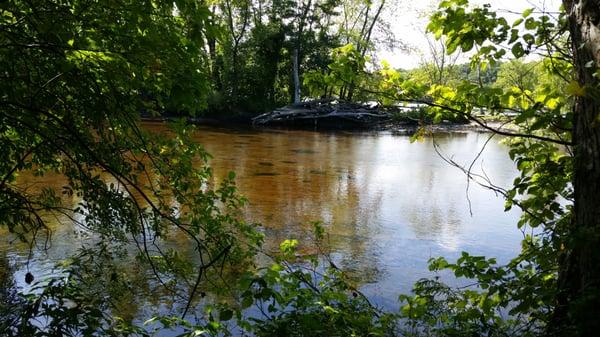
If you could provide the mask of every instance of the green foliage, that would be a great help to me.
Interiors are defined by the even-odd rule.
[[[202,60],[199,46],[190,41],[198,32],[189,29],[190,24],[201,25],[205,18],[203,8],[191,3],[180,2],[181,14],[190,14],[190,18],[172,15],[173,4],[159,6],[150,2],[133,2],[107,6],[102,3],[74,3],[42,1],[34,3],[13,1],[3,3],[0,39],[3,45],[0,57],[1,68],[6,70],[2,84],[3,96],[0,109],[0,143],[4,149],[0,170],[2,174],[0,206],[4,210],[0,216],[0,223],[19,235],[43,228],[44,224],[38,213],[46,211],[61,211],[58,191],[48,191],[34,195],[10,185],[21,170],[33,170],[38,176],[51,171],[63,174],[70,180],[63,193],[83,198],[81,206],[90,210],[84,214],[92,227],[104,222],[119,223],[124,227],[138,221],[133,205],[120,188],[104,185],[99,169],[115,177],[117,184],[133,185],[140,174],[148,135],[143,134],[135,124],[141,111],[156,114],[168,108],[195,112],[203,105],[206,79],[200,64]],[[109,214],[105,211],[112,208],[119,214]],[[126,153],[135,148],[137,153]],[[137,160],[128,156],[138,155]],[[175,78],[185,79],[179,83]]]
[[[512,24],[486,6],[469,8],[466,0],[442,0],[427,29],[445,40],[447,52],[474,51],[470,69],[448,68],[458,77],[448,81],[430,81],[421,71],[399,72],[386,65],[370,74],[366,72],[368,37],[359,33],[359,43],[343,45],[329,34],[328,18],[335,18],[337,2],[325,1],[314,6],[287,1],[270,3],[259,16],[252,18],[248,2],[224,2],[220,10],[230,12],[221,22],[203,3],[182,0],[172,3],[155,1],[95,2],[8,1],[0,6],[0,64],[4,70],[0,108],[0,224],[23,241],[35,242],[35,235],[48,228],[47,215],[64,215],[97,236],[98,246],[86,248],[63,267],[62,275],[37,284],[29,294],[1,294],[15,310],[0,323],[7,335],[144,335],[153,330],[177,328],[188,336],[228,334],[228,322],[234,319],[241,329],[259,336],[296,335],[361,336],[415,335],[537,335],[545,329],[556,307],[558,264],[565,251],[575,243],[568,233],[573,201],[573,159],[571,146],[573,115],[569,107],[574,98],[594,91],[573,81],[563,14],[554,23],[548,15],[535,15],[528,9]],[[518,207],[524,212],[517,226],[525,232],[521,253],[503,266],[493,259],[464,253],[454,264],[441,258],[430,260],[431,271],[449,271],[470,285],[454,289],[435,279],[418,281],[413,294],[399,296],[403,306],[398,314],[384,313],[373,307],[325,254],[299,258],[297,240],[284,240],[272,266],[244,273],[236,290],[240,303],[206,305],[197,324],[180,318],[160,317],[149,320],[145,328],[133,327],[126,309],[133,283],[188,298],[182,317],[192,308],[201,280],[223,285],[222,266],[234,267],[254,257],[263,240],[255,225],[241,221],[239,212],[246,201],[237,195],[233,174],[216,184],[207,163],[209,155],[190,138],[193,130],[182,123],[173,125],[169,136],[153,135],[138,129],[139,113],[192,113],[205,109],[212,89],[212,105],[225,103],[233,109],[261,97],[250,109],[257,111],[286,100],[291,91],[286,69],[290,69],[290,54],[302,44],[301,69],[310,95],[373,99],[388,105],[410,102],[423,105],[418,121],[469,120],[504,135],[520,174],[511,189],[503,190],[482,177],[470,176],[506,198],[506,208]],[[18,185],[19,175],[29,171],[40,177],[51,172],[64,176],[66,183],[61,188],[32,191]],[[116,259],[134,259],[123,247],[137,247],[135,261],[151,268],[152,275],[131,275],[111,263]],[[194,243],[194,262],[176,247],[163,250],[162,241],[174,230]],[[479,115],[508,118],[511,129],[493,129]],[[538,50],[549,53],[540,62],[526,63],[521,59]],[[321,225],[315,223],[315,241],[319,250],[326,236]],[[47,318],[43,325],[32,322],[33,318]],[[302,30],[307,21],[317,29]],[[3,276],[0,280],[9,285],[13,281]],[[517,60],[503,62],[509,54]],[[205,56],[204,39],[210,48]]]
[[[215,182],[207,162],[209,155],[191,139],[193,128],[182,123],[172,125],[169,135],[152,134],[139,128],[139,113],[159,114],[167,109],[192,114],[206,106],[207,77],[202,43],[209,14],[207,7],[195,1],[162,2],[158,1],[107,2],[103,1],[9,1],[1,4],[0,63],[3,73],[0,113],[0,224],[18,238],[31,244],[33,250],[40,234],[50,235],[51,219],[69,219],[92,238],[84,249],[85,256],[92,257],[108,246],[112,252],[99,254],[113,260],[121,247],[129,247],[126,260],[135,256],[152,271],[152,278],[177,296],[194,297],[200,280],[217,280],[223,266],[236,266],[254,254],[254,248],[263,241],[254,224],[241,221],[239,209],[246,201],[237,194],[233,174],[221,182]],[[76,259],[72,265],[63,266],[66,277],[52,279],[25,295],[20,324],[10,324],[13,329],[24,329],[23,335],[60,335],[61,331],[76,335],[108,334],[117,323],[109,314],[125,303],[106,303],[105,298],[127,299],[126,283],[121,277],[137,280],[137,276],[110,269],[110,263],[99,263],[97,272]],[[20,184],[19,176],[55,174],[65,181],[62,185],[36,190]],[[165,240],[175,232],[191,241],[195,258],[191,261],[184,247],[165,248]],[[89,277],[99,287],[84,286]],[[63,298],[71,299],[76,305],[64,306]],[[29,319],[44,318],[41,324],[29,323]]]
[[[340,6],[339,1],[332,0],[318,1],[267,1],[258,3],[224,0],[217,3],[214,24],[221,33],[214,46],[208,45],[212,50],[210,60],[214,84],[208,113],[260,113],[288,103],[293,96],[292,65],[291,55],[296,48],[299,53],[299,73],[301,78],[306,73],[325,70],[331,61],[330,54],[332,49],[340,46],[335,19],[339,13],[336,9]]]
[[[373,306],[347,279],[343,272],[325,255],[318,254],[307,259],[296,258],[298,241],[294,240],[285,240],[280,247],[280,255],[275,258],[275,263],[269,267],[247,275],[242,280],[240,285],[242,310],[254,304],[260,315],[247,316],[238,311],[239,325],[257,336],[394,336],[397,322],[395,315],[382,312]],[[324,231],[320,224],[315,222],[314,240],[320,253],[323,247]],[[324,262],[328,267],[321,266]]]
[[[327,96],[331,92],[340,92],[348,83],[355,83],[359,85],[368,78],[364,76],[364,71],[365,65],[368,60],[358,51],[354,45],[350,44],[333,49],[331,55],[332,61],[327,67],[327,71],[322,71],[314,70],[306,73],[304,79],[304,84],[308,90],[308,95],[314,97]]]
[[[20,300],[15,286],[15,282],[13,274],[16,269],[14,263],[11,262],[4,252],[0,257],[0,332],[8,331],[14,326],[19,319],[19,312],[18,308],[23,304]]]
[[[458,334],[475,336],[538,335],[544,330],[542,322],[550,320],[552,291],[555,280],[554,271],[544,270],[534,263],[525,261],[521,255],[506,265],[498,265],[494,259],[487,259],[482,256],[472,256],[464,251],[456,263],[450,263],[442,258],[430,259],[430,270],[437,271],[449,268],[457,278],[465,278],[470,285],[459,288],[453,288],[446,285],[438,279],[422,279],[414,285],[415,295],[401,295],[400,299],[404,304],[401,310],[403,317],[407,318],[406,330],[409,335],[445,336]],[[538,247],[524,247],[523,251],[531,254]]]
[[[558,267],[561,257],[574,241],[568,234],[573,202],[573,157],[571,145],[573,118],[571,107],[574,97],[586,95],[587,90],[573,80],[573,66],[570,62],[564,14],[554,21],[546,14],[532,16],[532,9],[525,10],[521,18],[510,24],[487,6],[470,8],[465,0],[441,1],[438,10],[432,15],[428,30],[444,40],[447,53],[474,51],[469,70],[459,71],[460,66],[448,67],[445,82],[432,79],[427,65],[411,72],[396,71],[385,65],[378,71],[363,75],[369,78],[363,89],[373,94],[371,98],[388,105],[404,102],[420,103],[423,108],[415,117],[422,124],[462,120],[473,122],[508,137],[503,141],[510,146],[510,154],[520,172],[511,189],[505,190],[496,186],[486,176],[470,178],[505,197],[507,210],[518,206],[522,211],[522,216],[517,226],[525,233],[521,253],[505,265],[498,265],[495,260],[465,254],[454,264],[442,259],[434,259],[429,263],[432,271],[451,270],[457,278],[464,278],[473,285],[462,288],[451,288],[438,279],[424,279],[415,284],[414,294],[399,296],[404,305],[399,316],[405,321],[406,335],[471,335],[475,336],[536,335],[542,333],[551,320],[558,294]],[[529,54],[544,51],[546,56],[538,61],[524,63],[522,59]],[[486,124],[489,117],[510,123],[509,130]],[[323,75],[314,75],[309,83],[314,88],[330,79]],[[342,63],[334,65],[333,69],[345,70]],[[515,59],[505,62],[506,56],[512,54]]]
[[[261,113],[291,102],[294,96],[293,55],[298,54],[298,72],[302,94],[312,98],[342,94],[344,99],[352,99],[353,77],[345,85],[339,82],[353,73],[360,74],[368,54],[376,49],[375,40],[371,35],[375,28],[388,31],[387,43],[395,42],[382,14],[387,2],[323,0],[297,1],[266,1],[254,2],[243,0],[224,0],[215,2],[212,8],[215,13],[209,26],[217,33],[213,39],[207,38],[212,84],[209,100],[208,114],[252,114]],[[351,72],[341,69],[331,70],[329,64],[338,64],[345,54],[355,60],[343,66],[352,68]],[[355,55],[350,56],[347,51],[340,51],[348,45],[353,45]]]
[[[179,336],[212,336],[228,334],[227,328],[212,316],[211,311],[207,309],[206,320],[194,323],[177,317],[167,316],[157,316],[144,322],[144,324],[135,323],[129,311],[118,305],[132,305],[134,294],[147,280],[141,279],[133,280],[127,277],[127,272],[122,263],[114,264],[115,255],[107,251],[116,247],[104,247],[100,249],[84,250],[61,267],[60,273],[41,281],[36,281],[28,294],[21,294],[11,300],[12,315],[2,318],[3,336],[120,336],[154,336],[159,333],[175,329]]]
[[[416,335],[484,335],[495,336],[540,334],[550,322],[556,301],[559,258],[568,238],[565,229],[570,222],[573,196],[573,158],[570,146],[572,122],[573,117],[569,107],[571,99],[564,89],[571,79],[571,65],[556,53],[569,53],[550,38],[565,37],[563,17],[553,23],[547,15],[533,17],[530,10],[526,10],[521,18],[511,25],[491,10],[489,6],[469,8],[466,0],[441,1],[438,11],[432,15],[428,29],[439,37],[444,36],[449,53],[458,50],[465,52],[478,47],[472,58],[472,66],[495,65],[510,51],[516,59],[501,63],[495,83],[463,81],[455,85],[433,85],[428,92],[435,120],[459,114],[486,127],[485,122],[477,117],[477,113],[506,117],[512,124],[512,130],[491,130],[511,136],[504,141],[510,146],[510,155],[521,173],[510,190],[500,189],[484,177],[478,182],[505,196],[507,210],[516,206],[523,211],[518,227],[525,232],[525,228],[533,228],[530,234],[524,235],[521,253],[507,264],[499,266],[495,260],[464,253],[454,264],[442,259],[430,260],[430,268],[435,271],[451,270],[457,278],[466,278],[472,285],[461,288],[450,288],[437,279],[419,281],[414,288],[415,296],[400,296],[404,304],[402,313],[408,320],[409,332]],[[520,58],[539,49],[548,50],[547,58],[533,63],[524,63]]]

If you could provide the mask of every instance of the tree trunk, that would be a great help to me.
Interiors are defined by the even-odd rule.
[[[295,39],[295,43],[293,51],[292,60],[294,89],[293,94],[293,103],[299,103],[301,99],[300,85],[299,72],[300,61],[299,54],[301,50],[302,44],[302,39],[303,31],[306,19],[311,8],[312,0],[309,0],[305,6],[303,2],[304,7],[299,18],[298,26],[298,30]]]
[[[216,43],[216,39],[213,37],[209,37],[207,40],[209,50],[210,64],[211,76],[215,85],[216,91],[220,91],[222,88],[219,69],[219,65],[217,64]]]
[[[373,19],[370,24],[369,28],[365,31],[366,26],[368,18],[368,9],[367,11],[364,24],[361,31],[360,38],[363,42],[358,45],[358,50],[363,58],[364,58],[368,49],[371,38],[372,31],[380,15],[385,4],[385,0],[382,0]],[[349,85],[348,93],[346,99],[352,101],[355,88],[355,83],[353,79]],[[356,69],[357,73],[360,69]]]
[[[300,90],[299,69],[298,50],[296,47],[293,51],[293,71],[294,93],[294,103],[299,103],[300,101]]]
[[[222,89],[221,78],[219,68],[219,64],[218,66],[217,62],[216,39],[214,35],[207,35],[207,44],[209,49],[210,65],[211,76],[213,81],[215,85],[216,90],[219,91]],[[216,5],[213,5],[211,9],[212,13],[216,13],[217,10]],[[210,22],[211,26],[216,26],[213,18]]]
[[[574,176],[573,185],[575,191],[573,216],[565,247],[565,252],[560,262],[558,286],[559,295],[553,321],[549,332],[553,335],[593,336],[600,333],[600,122],[599,80],[594,75],[600,64],[600,0],[563,0],[565,9],[569,17],[569,28],[571,36],[575,68],[577,72],[578,84],[585,89],[585,94],[576,98],[573,109],[574,115],[573,139],[575,146]]]
[[[239,72],[238,70],[240,67],[238,58],[240,43],[245,34],[249,19],[250,14],[248,8],[241,8],[241,15],[243,19],[239,34],[236,34],[236,31],[234,21],[234,13],[231,1],[225,1],[224,4],[226,13],[228,17],[227,19],[232,41],[232,80],[231,85],[232,94],[231,94],[234,104],[238,103]],[[247,6],[246,2],[241,6]]]

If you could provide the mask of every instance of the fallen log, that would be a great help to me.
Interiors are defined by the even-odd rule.
[[[335,125],[335,121],[339,121],[340,125],[351,123],[352,124],[366,126],[391,119],[391,112],[382,110],[378,105],[373,106],[364,104],[354,103],[329,99],[327,100],[317,100],[298,103],[286,106],[258,116],[252,119],[254,125],[277,125],[310,124],[311,121],[315,126],[321,121],[327,120],[329,125]]]

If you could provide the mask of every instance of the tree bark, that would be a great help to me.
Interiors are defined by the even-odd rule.
[[[293,51],[293,57],[292,61],[293,65],[293,71],[294,93],[294,103],[299,103],[300,101],[300,90],[299,69],[298,50],[296,47]]]
[[[367,31],[365,32],[366,27],[368,18],[368,9],[365,17],[365,21],[361,31],[360,38],[362,42],[357,46],[360,53],[362,58],[364,58],[368,49],[371,38],[372,31],[380,15],[385,4],[385,0],[382,0],[370,25]],[[346,99],[352,101],[355,88],[355,84],[353,80],[349,86],[348,93]]]
[[[310,10],[312,4],[312,0],[309,0],[302,10],[299,20],[297,29],[298,29],[294,43],[293,56],[292,54],[293,80],[293,86],[294,84],[293,93],[293,99],[294,103],[299,103],[301,99],[299,72],[300,62],[300,54],[302,50],[302,39],[303,31],[306,19]]]
[[[231,85],[232,89],[232,97],[234,102],[237,103],[238,99],[238,94],[239,70],[239,61],[238,59],[240,43],[246,32],[246,29],[248,25],[249,15],[249,11],[247,7],[241,8],[241,14],[243,21],[239,34],[236,34],[234,20],[235,20],[231,2],[228,0],[224,2],[224,4],[226,13],[228,18],[227,21],[232,39],[232,70],[232,81]],[[246,6],[249,4],[245,3],[241,6]]]
[[[584,88],[585,94],[576,98],[573,108],[574,116],[573,140],[575,145],[574,177],[573,181],[574,193],[574,206],[571,225],[566,237],[564,253],[560,260],[558,286],[558,297],[557,304],[549,331],[549,335],[593,336],[600,333],[600,118],[599,80],[593,74],[599,70],[600,60],[600,0],[563,0],[564,6],[569,18],[569,28],[574,56],[574,61],[579,86]]]
[[[220,76],[219,67],[217,63],[216,40],[215,36],[207,36],[207,43],[209,51],[210,64],[211,76],[215,85],[215,87],[219,92],[222,88]],[[216,11],[216,6],[212,6],[212,12],[215,13]],[[212,26],[216,24],[211,21]]]

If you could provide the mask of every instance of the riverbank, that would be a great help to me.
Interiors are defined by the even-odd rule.
[[[301,102],[288,105],[263,114],[230,114],[206,115],[199,117],[185,117],[189,123],[206,126],[242,129],[273,129],[296,130],[333,131],[388,131],[404,134],[412,134],[424,125],[431,132],[488,132],[492,130],[511,130],[512,128],[505,117],[499,116],[477,116],[477,122],[469,121],[465,118],[460,118],[456,120],[447,120],[434,124],[424,114],[422,105],[415,105],[406,107],[392,106],[383,106],[326,99]],[[177,120],[183,117],[166,115],[160,117],[142,116],[142,121],[149,122]]]
[[[300,123],[281,125],[257,125],[252,122],[253,116],[247,115],[240,115],[236,116],[226,116],[218,118],[214,117],[186,117],[188,122],[195,125],[221,128],[236,129],[246,129],[265,130],[269,129],[286,130],[340,131],[363,131],[383,132],[388,131],[397,134],[413,135],[418,129],[420,124],[415,121],[400,121],[391,119],[382,121],[375,123],[362,125],[354,124],[339,124],[323,122],[317,123]],[[454,123],[446,121],[438,124],[434,124],[426,125],[427,130],[433,132],[448,132],[452,133],[457,132],[490,132],[490,130],[474,122],[468,123]],[[167,116],[162,117],[141,117],[142,122],[155,123],[159,123],[179,120],[183,117]],[[511,130],[511,126],[505,122],[498,120],[491,119],[485,120],[485,124],[490,128],[505,130]]]

